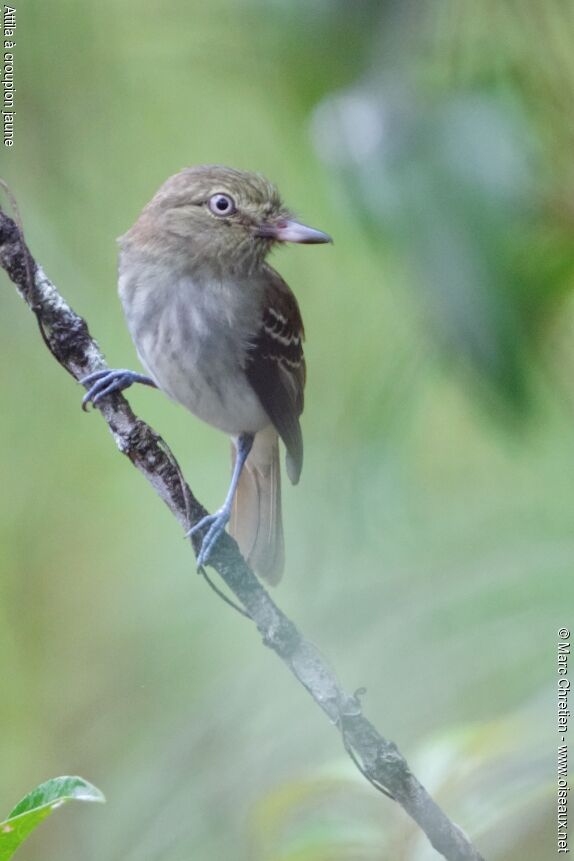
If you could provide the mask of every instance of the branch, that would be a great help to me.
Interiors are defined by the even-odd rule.
[[[422,829],[435,849],[448,861],[484,861],[464,833],[441,810],[410,770],[405,759],[394,744],[383,737],[362,713],[359,694],[349,695],[341,687],[334,673],[314,645],[304,639],[297,627],[275,604],[243,559],[234,540],[225,534],[217,545],[209,561],[255,624],[265,644],[277,654],[341,733],[346,750],[365,777],[376,787],[396,800]],[[19,227],[0,210],[0,265],[15,284],[19,293],[35,314],[45,343],[55,358],[76,380],[107,367],[101,351],[89,332],[86,322],[71,309],[30,254]],[[189,488],[169,447],[156,432],[134,414],[125,398],[118,392],[103,399],[97,407],[105,420],[120,451],[127,456],[169,508],[181,526],[187,530],[206,513]]]

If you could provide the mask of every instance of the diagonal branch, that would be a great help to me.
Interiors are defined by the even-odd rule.
[[[362,713],[359,694],[349,695],[341,687],[335,675],[315,646],[305,640],[296,626],[275,604],[243,559],[233,539],[225,535],[215,548],[210,562],[255,623],[265,645],[274,650],[341,733],[346,750],[364,775],[374,786],[394,798],[423,830],[437,852],[450,861],[484,861],[461,830],[445,814],[415,777],[396,746],[381,735]],[[36,316],[45,342],[55,358],[76,380],[107,367],[101,351],[89,332],[86,322],[70,308],[29,252],[17,225],[0,210],[0,264]],[[134,414],[125,398],[117,393],[102,399],[98,407],[119,449],[145,477],[184,529],[188,529],[206,513],[189,488],[170,449],[157,433]]]

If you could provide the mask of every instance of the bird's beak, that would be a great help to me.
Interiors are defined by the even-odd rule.
[[[281,219],[273,223],[261,224],[256,231],[256,236],[273,239],[280,242],[290,242],[304,244],[310,244],[331,243],[332,239],[328,234],[290,219]]]

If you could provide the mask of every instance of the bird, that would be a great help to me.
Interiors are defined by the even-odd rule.
[[[286,243],[316,244],[333,242],[328,234],[299,222],[284,204],[276,187],[260,174],[215,164],[187,167],[166,180],[132,226],[120,239],[118,291],[131,337],[146,375],[126,369],[110,369],[93,372],[80,381],[88,389],[81,406],[97,405],[104,397],[138,383],[154,386],[202,420],[227,434],[232,440],[232,477],[224,503],[218,510],[201,518],[186,534],[201,539],[197,556],[198,567],[206,566],[225,527],[237,541],[244,558],[261,578],[274,585],[280,580],[284,566],[284,542],[281,509],[279,438],[286,448],[286,472],[293,485],[299,482],[303,461],[303,443],[300,420],[303,409],[306,368],[303,350],[304,328],[298,302],[285,280],[266,260],[274,247]]]

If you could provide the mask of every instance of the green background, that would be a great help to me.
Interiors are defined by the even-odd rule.
[[[111,366],[139,368],[116,297],[116,241],[165,178],[188,164],[218,162],[267,174],[302,220],[334,235],[334,247],[289,247],[272,260],[298,295],[307,331],[308,382],[304,417],[305,467],[299,487],[283,483],[288,570],[274,597],[332,663],[348,690],[366,686],[365,712],[403,751],[421,779],[490,859],[538,861],[554,852],[556,630],[572,621],[574,541],[573,165],[574,13],[560,2],[277,2],[26,2],[17,5],[15,146],[2,152],[1,172],[17,197],[30,249],[69,302],[87,319]],[[32,317],[2,274],[0,327],[2,403],[0,427],[0,809],[7,811],[29,788],[55,774],[82,774],[106,793],[105,808],[66,810],[28,840],[22,858],[114,861],[403,859],[437,858],[400,811],[365,784],[345,756],[336,732],[247,623],[217,599],[197,576],[188,544],[168,512],[116,449],[99,415],[80,411],[82,391],[47,354]],[[131,390],[129,402],[170,443],[199,499],[211,509],[220,504],[228,479],[228,441],[153,390]]]

